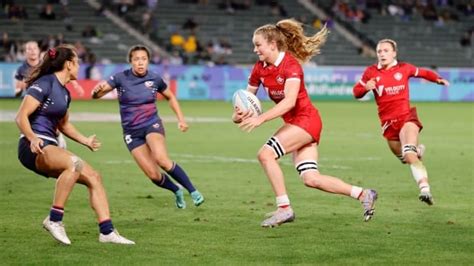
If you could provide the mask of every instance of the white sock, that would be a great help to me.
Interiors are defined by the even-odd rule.
[[[290,201],[287,195],[285,194],[286,195],[278,196],[276,198],[276,203],[278,207],[283,207],[288,206],[290,205]]]
[[[362,193],[363,189],[363,188],[356,186],[352,186],[351,191],[351,192],[350,196],[355,199],[358,199]]]
[[[419,185],[420,191],[423,192],[430,192],[430,187],[428,183],[426,182],[421,182]]]

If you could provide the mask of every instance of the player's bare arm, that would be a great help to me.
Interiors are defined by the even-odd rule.
[[[279,117],[291,110],[293,108],[294,108],[300,87],[300,79],[292,79],[286,81],[284,90],[285,96],[280,102],[266,112],[261,115],[261,116],[264,121],[268,121]]]
[[[101,98],[109,92],[113,90],[113,88],[105,81],[103,81],[101,82],[95,86],[92,92],[92,98],[95,99]]]
[[[96,151],[100,148],[101,144],[96,138],[95,134],[88,137],[87,137],[80,133],[72,123],[70,123],[69,118],[69,110],[58,125],[58,129],[69,138],[87,147],[92,151]]]
[[[178,101],[174,94],[169,89],[165,89],[161,94],[167,99],[170,107],[176,115],[178,120],[178,128],[183,132],[187,131],[189,127],[185,120],[184,116],[182,112]]]

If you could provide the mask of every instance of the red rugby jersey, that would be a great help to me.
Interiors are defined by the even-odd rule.
[[[407,63],[394,61],[393,67],[386,69],[382,69],[380,65],[376,64],[367,67],[360,81],[353,87],[353,93],[356,98],[361,98],[368,92],[365,88],[366,83],[372,78],[376,78],[376,87],[373,91],[378,108],[378,114],[381,121],[390,120],[409,113],[410,112],[409,91],[409,78],[414,77],[423,78],[432,82],[436,82],[439,77],[436,73],[430,70],[416,67]]]
[[[305,87],[303,70],[299,62],[289,53],[281,52],[274,65],[269,65],[262,61],[258,61],[254,66],[251,74],[249,78],[249,86],[257,87],[262,84],[270,98],[272,100],[276,103],[280,102],[285,97],[284,88],[286,80],[296,79],[300,80],[300,86],[296,102],[294,108],[293,108],[282,116],[285,122],[290,122],[293,118],[302,114],[312,114],[316,109],[312,104],[309,98]]]

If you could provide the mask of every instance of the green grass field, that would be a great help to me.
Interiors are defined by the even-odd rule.
[[[472,265],[474,261],[474,191],[472,166],[474,162],[474,107],[472,103],[416,103],[424,127],[420,140],[427,146],[424,162],[428,170],[436,204],[430,207],[417,201],[418,190],[408,168],[391,155],[380,132],[374,103],[353,102],[317,102],[324,121],[319,164],[323,173],[339,177],[347,182],[377,189],[380,195],[374,220],[363,223],[362,208],[356,200],[305,188],[287,157],[281,161],[290,198],[297,217],[295,222],[271,230],[259,227],[264,214],[274,210],[274,198],[271,188],[256,159],[256,152],[281,123],[279,119],[268,123],[249,134],[242,132],[232,123],[220,120],[230,118],[231,106],[229,102],[181,102],[183,110],[188,117],[220,118],[215,121],[191,123],[188,133],[179,133],[174,122],[165,122],[169,151],[172,159],[180,163],[207,200],[201,207],[194,207],[188,195],[188,209],[180,210],[175,207],[173,194],[153,185],[134,163],[123,142],[119,122],[75,122],[76,126],[85,134],[96,133],[102,142],[102,149],[95,154],[69,140],[68,148],[86,160],[102,174],[110,203],[114,224],[123,235],[137,242],[135,246],[106,245],[98,242],[98,229],[93,212],[89,207],[86,188],[80,185],[76,186],[68,202],[64,220],[72,245],[68,247],[59,245],[42,229],[41,222],[48,213],[54,189],[54,180],[48,180],[23,168],[17,160],[18,129],[13,122],[0,122],[0,190],[1,219],[0,224],[0,265],[27,264],[164,265],[267,265],[290,264],[312,265],[317,264],[355,265],[359,264],[386,265]],[[119,113],[116,101],[83,102],[72,102],[71,112]],[[20,100],[0,100],[0,119],[18,108]],[[165,102],[159,102],[161,116],[173,115]]]

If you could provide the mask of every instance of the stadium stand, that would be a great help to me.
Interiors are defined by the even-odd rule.
[[[53,20],[40,19],[39,14],[45,1],[25,0],[21,4],[26,8],[28,15],[28,19],[18,20],[11,20],[5,14],[0,17],[0,32],[7,32],[12,40],[16,40],[22,42],[30,40],[41,40],[51,35],[55,37],[62,32],[65,40],[70,43],[74,43],[79,41],[86,47],[90,48],[98,59],[97,62],[106,61],[121,63],[125,61],[125,55],[130,45],[137,43],[136,39],[121,30],[117,30],[117,26],[106,18],[100,15],[86,3],[82,1],[68,1],[67,13],[65,13],[61,4],[54,4],[53,7],[57,17]],[[83,30],[91,26],[98,32],[97,38],[91,37],[82,37]],[[73,28],[66,29],[68,25]]]
[[[373,43],[384,38],[390,38],[397,41],[399,49],[399,58],[421,66],[456,67],[474,67],[474,46],[461,46],[460,39],[463,34],[474,26],[474,15],[461,12],[453,6],[448,5],[443,7],[436,6],[437,14],[435,19],[431,20],[424,18],[422,12],[416,8],[409,7],[409,12],[401,12],[400,15],[391,15],[387,10],[388,6],[381,6],[383,12],[373,8],[369,8],[365,9],[369,17],[366,23],[356,22],[350,22],[348,18],[334,11],[336,8],[327,1],[322,1],[317,3],[327,12],[350,24],[355,31],[362,34]],[[444,14],[449,13],[451,18],[445,19],[439,18]],[[403,6],[392,5],[395,9]],[[349,8],[354,8],[355,5],[349,5]],[[343,1],[333,1],[336,2],[343,3]]]
[[[170,46],[169,39],[172,32],[178,30],[185,39],[190,31],[183,30],[182,26],[186,19],[191,18],[198,24],[197,37],[204,50],[209,42],[217,42],[221,39],[228,40],[232,46],[232,53],[225,58],[228,62],[234,64],[251,64],[257,59],[253,53],[253,46],[251,42],[252,34],[256,27],[268,23],[273,23],[285,17],[274,14],[270,5],[258,5],[256,0],[249,8],[234,8],[231,13],[227,8],[219,8],[219,1],[211,1],[206,5],[196,3],[192,1],[183,1],[161,0],[153,12],[157,25],[157,30],[151,33],[150,37],[162,46]],[[322,54],[313,59],[317,64],[326,65],[365,65],[374,60],[359,55],[358,47],[356,47],[335,30],[331,31],[327,44],[323,47]],[[316,33],[317,29],[313,28],[311,24],[316,17],[301,5],[292,0],[278,1],[286,13],[287,17],[292,17],[300,20],[306,17],[305,27],[306,33]],[[140,27],[142,14],[146,12],[146,7],[142,6],[128,13],[124,18],[136,27]]]
[[[256,59],[251,41],[252,33],[255,28],[266,23],[272,23],[287,17],[292,17],[304,22],[306,33],[315,33],[324,21],[303,6],[300,1],[286,0],[222,1],[160,0],[152,10],[146,5],[147,1],[137,1],[139,5],[129,6],[123,14],[117,5],[106,6],[138,30],[148,36],[160,46],[166,48],[172,57],[176,54],[184,55],[188,63],[205,63],[209,60],[217,64],[252,64]],[[426,20],[419,14],[414,13],[408,21],[402,17],[383,15],[377,10],[368,8],[364,11],[368,16],[366,21],[353,23],[334,13],[333,5],[339,1],[311,1],[324,10],[329,18],[335,18],[329,24],[331,32],[327,43],[322,50],[322,54],[314,58],[313,62],[319,65],[367,65],[375,61],[373,51],[375,42],[382,38],[394,38],[399,44],[400,58],[421,66],[456,67],[473,67],[474,45],[460,45],[462,35],[471,30],[474,23],[474,15],[466,15],[453,7],[449,10],[457,15],[457,20],[446,21],[443,25]],[[12,20],[5,14],[0,15],[0,32],[7,32],[12,40],[43,39],[49,35],[63,34],[66,41],[73,43],[79,41],[94,52],[99,62],[123,62],[125,52],[129,46],[138,42],[134,37],[126,33],[83,1],[69,1],[67,16],[64,15],[63,7],[59,4],[54,4],[57,15],[55,20],[39,19],[39,14],[43,1],[26,0],[21,2],[29,15],[28,19]],[[170,42],[171,33],[177,33],[185,42],[193,32],[201,48],[196,51],[195,42],[180,51],[175,51]],[[364,44],[364,49],[349,40],[339,31],[331,27],[335,21],[357,36]],[[99,37],[83,36],[81,31],[92,26]],[[232,2],[252,3],[248,6],[225,6]],[[209,53],[216,47],[221,50],[217,56]],[[186,21],[188,29],[182,29]],[[357,1],[357,3],[367,3],[370,1]],[[69,24],[72,29],[67,30]]]

